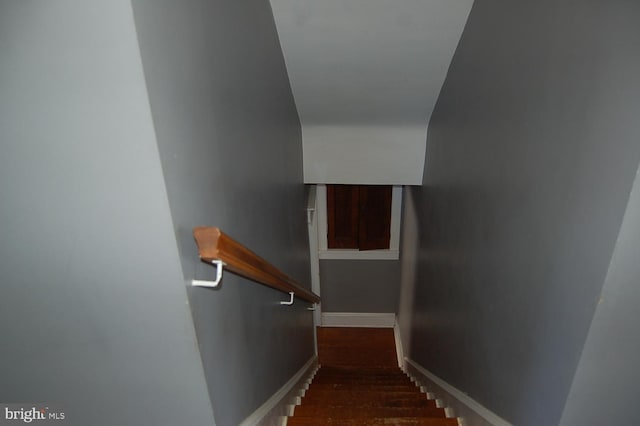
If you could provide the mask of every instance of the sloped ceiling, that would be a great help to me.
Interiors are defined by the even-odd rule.
[[[473,1],[469,0],[270,0],[303,130],[305,182],[310,183],[353,183],[422,184],[427,125]]]

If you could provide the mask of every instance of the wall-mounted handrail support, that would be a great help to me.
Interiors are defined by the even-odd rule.
[[[294,301],[294,296],[295,296],[294,292],[289,292],[290,298],[290,300],[288,301],[280,301],[280,304],[283,305],[293,305]]]
[[[205,287],[215,288],[219,285],[222,278],[224,262],[220,260],[215,259],[208,261],[212,264],[216,266],[216,277],[214,281],[202,280],[192,280],[192,286]]]

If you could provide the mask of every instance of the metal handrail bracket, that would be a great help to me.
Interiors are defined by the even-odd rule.
[[[294,301],[295,292],[289,292],[290,298],[290,300],[288,301],[280,301],[280,304],[283,305],[293,305]]]
[[[213,260],[209,261],[216,266],[216,278],[214,281],[204,280],[192,280],[192,286],[201,287],[217,288],[220,283],[222,278],[223,272],[223,267],[225,264],[222,260]]]

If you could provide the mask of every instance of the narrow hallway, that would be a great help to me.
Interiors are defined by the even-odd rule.
[[[0,424],[17,424],[48,411],[57,426],[280,426],[291,415],[290,424],[452,424],[454,414],[464,426],[580,426],[639,425],[640,332],[640,1],[374,0],[113,0],[0,1],[0,322],[3,326],[0,356]],[[236,244],[229,246],[233,260],[201,255],[192,231],[196,227],[219,228],[259,258],[238,274]],[[395,327],[397,355],[389,337],[364,334],[391,331],[343,329],[343,343],[317,348],[316,326]]]

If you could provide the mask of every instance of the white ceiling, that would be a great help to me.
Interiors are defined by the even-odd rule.
[[[397,141],[404,147],[411,146],[404,159],[412,158],[421,152],[423,158],[426,139],[426,128],[453,54],[474,0],[271,0],[273,11],[298,111],[303,127],[303,142],[305,150],[305,179],[326,182],[340,180],[340,170],[334,170],[344,151],[370,149],[375,145],[386,144],[387,153]],[[380,127],[385,127],[384,139],[367,148],[363,143]],[[361,183],[404,183],[387,174],[384,180],[397,180],[393,182],[372,182],[377,178],[364,175]],[[423,162],[411,167],[421,169],[408,180],[421,180]],[[328,156],[307,158],[311,151],[324,152]],[[312,169],[320,172],[308,177]]]

